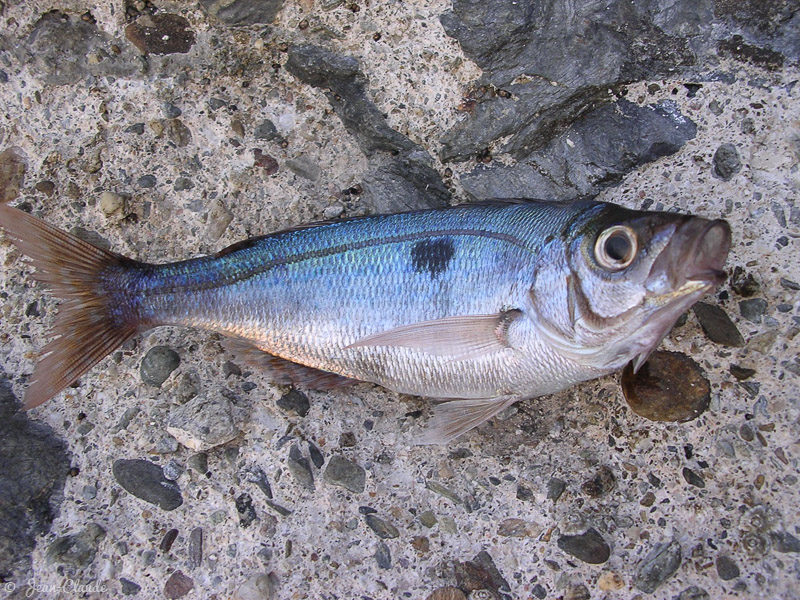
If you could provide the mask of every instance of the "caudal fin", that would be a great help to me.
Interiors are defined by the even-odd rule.
[[[0,226],[14,245],[31,260],[36,269],[35,278],[47,285],[56,296],[64,300],[60,306],[51,332],[55,337],[43,348],[25,396],[24,409],[30,409],[43,403],[74,382],[84,373],[137,332],[137,322],[124,307],[115,306],[110,287],[119,288],[118,282],[135,262],[119,255],[96,247],[19,210],[0,203]]]

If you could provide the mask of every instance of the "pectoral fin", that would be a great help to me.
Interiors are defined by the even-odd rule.
[[[467,359],[502,350],[510,346],[507,335],[510,324],[523,313],[519,310],[511,310],[500,313],[488,315],[454,316],[402,326],[365,337],[346,347],[349,348],[389,346],[411,348],[423,351],[433,355]]]
[[[433,415],[426,430],[416,441],[417,445],[445,444],[483,423],[520,399],[516,396],[503,396],[498,398],[480,399],[468,399],[447,401],[434,406]]]

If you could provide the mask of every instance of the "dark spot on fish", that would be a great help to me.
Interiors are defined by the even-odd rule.
[[[446,271],[449,263],[454,253],[454,246],[452,240],[448,238],[432,239],[419,241],[412,247],[411,254],[414,271],[420,273],[427,271],[433,278]]]

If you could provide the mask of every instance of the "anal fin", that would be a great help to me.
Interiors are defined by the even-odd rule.
[[[479,399],[464,399],[445,401],[434,406],[432,416],[425,431],[415,442],[419,445],[446,444],[457,437],[478,426],[521,399],[517,396],[502,396],[497,398]]]
[[[254,368],[267,372],[275,383],[286,385],[295,385],[322,391],[334,389],[359,383],[359,380],[346,377],[297,363],[274,355],[262,350],[246,340],[235,338],[227,338],[223,344],[227,350],[234,354],[244,363]]]

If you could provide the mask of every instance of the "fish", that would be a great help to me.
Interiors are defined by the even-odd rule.
[[[560,202],[522,200],[477,202],[437,209],[352,218],[297,227],[241,241],[212,255],[163,264],[145,263],[92,245],[10,205],[0,205],[0,228],[35,267],[34,276],[61,300],[49,341],[42,349],[25,394],[24,409],[36,407],[59,393],[131,337],[160,325],[185,326],[226,335],[230,348],[248,362],[269,371],[275,382],[328,390],[364,381],[398,392],[435,400],[428,428],[417,440],[423,444],[446,444],[518,401],[553,393],[615,371],[632,361],[638,370],[685,310],[724,283],[724,265],[731,245],[731,229],[726,221],[668,212],[639,211],[591,199]]]

